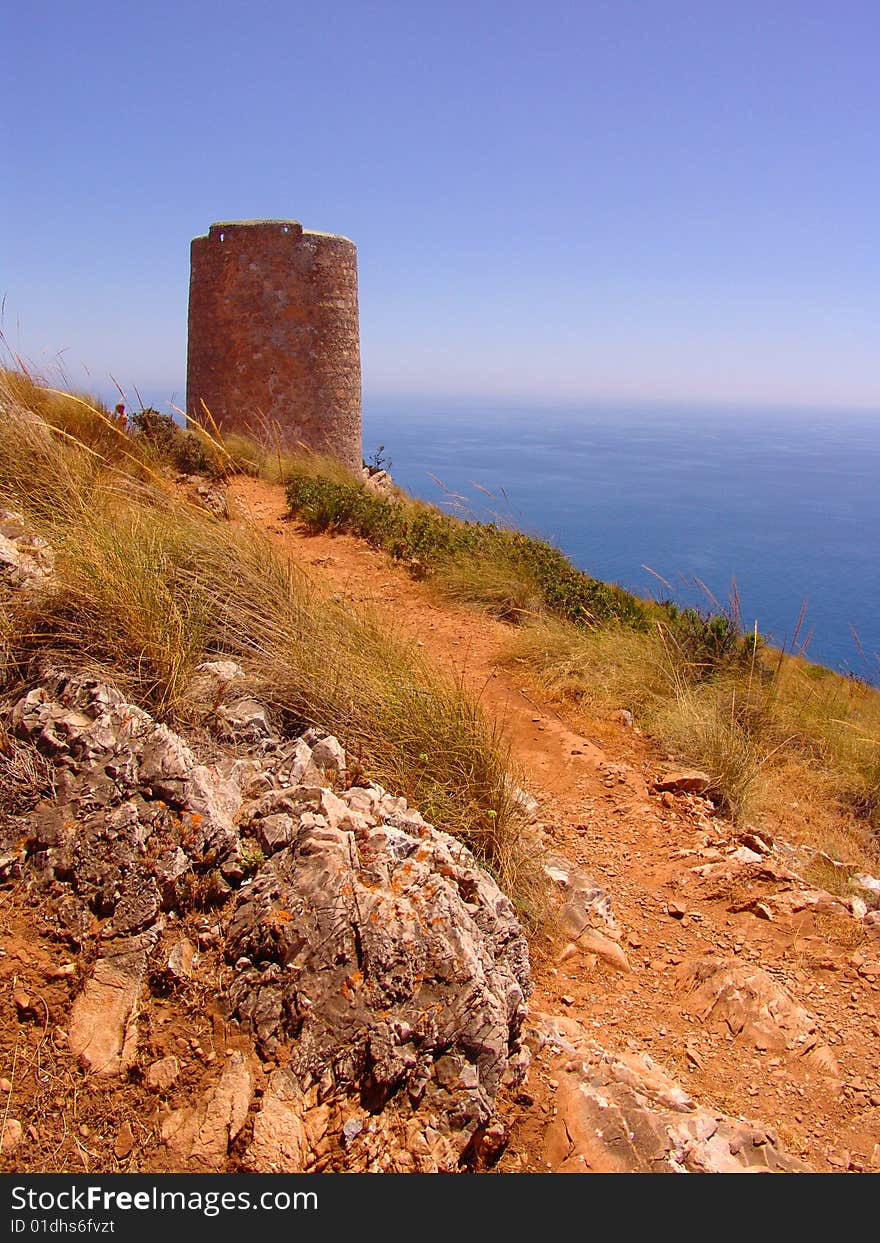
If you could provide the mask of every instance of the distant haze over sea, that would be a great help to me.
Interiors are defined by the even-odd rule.
[[[880,413],[605,404],[542,406],[477,400],[369,397],[365,400],[364,453],[367,458],[383,443],[395,481],[424,500],[456,503],[483,520],[492,514],[557,544],[579,565],[597,578],[615,581],[641,595],[712,608],[701,582],[723,607],[735,581],[746,629],[754,625],[776,645],[790,644],[804,600],[807,614],[798,645],[813,633],[805,654],[814,661],[880,683],[880,578],[877,565],[880,518]]]

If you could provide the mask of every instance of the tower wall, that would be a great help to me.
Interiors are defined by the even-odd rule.
[[[355,470],[361,467],[361,389],[356,246],[346,238],[304,230],[296,221],[273,220],[218,223],[192,242],[187,375],[187,415],[210,428],[203,406],[222,430],[277,434],[286,448],[301,445],[334,456]]]

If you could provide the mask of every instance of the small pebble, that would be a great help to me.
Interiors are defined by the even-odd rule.
[[[23,1127],[19,1120],[12,1118],[7,1118],[2,1129],[2,1141],[0,1141],[0,1151],[5,1155],[10,1155],[15,1152],[19,1145],[23,1136]]]

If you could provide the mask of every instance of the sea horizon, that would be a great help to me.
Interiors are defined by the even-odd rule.
[[[364,456],[368,461],[381,443],[394,480],[420,498],[473,518],[503,520],[557,544],[581,569],[649,598],[671,598],[682,604],[717,612],[737,597],[743,628],[759,630],[773,645],[803,651],[808,659],[865,680],[880,683],[880,589],[874,567],[876,531],[880,530],[880,410],[629,402],[532,403],[468,398],[366,398],[364,408]]]

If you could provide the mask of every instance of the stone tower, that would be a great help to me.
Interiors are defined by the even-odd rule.
[[[361,467],[361,391],[356,246],[346,238],[305,230],[293,220],[219,222],[192,242],[187,375],[187,415],[210,428],[203,406],[222,430],[279,436],[283,445],[294,449],[298,444],[334,456],[356,471]]]

